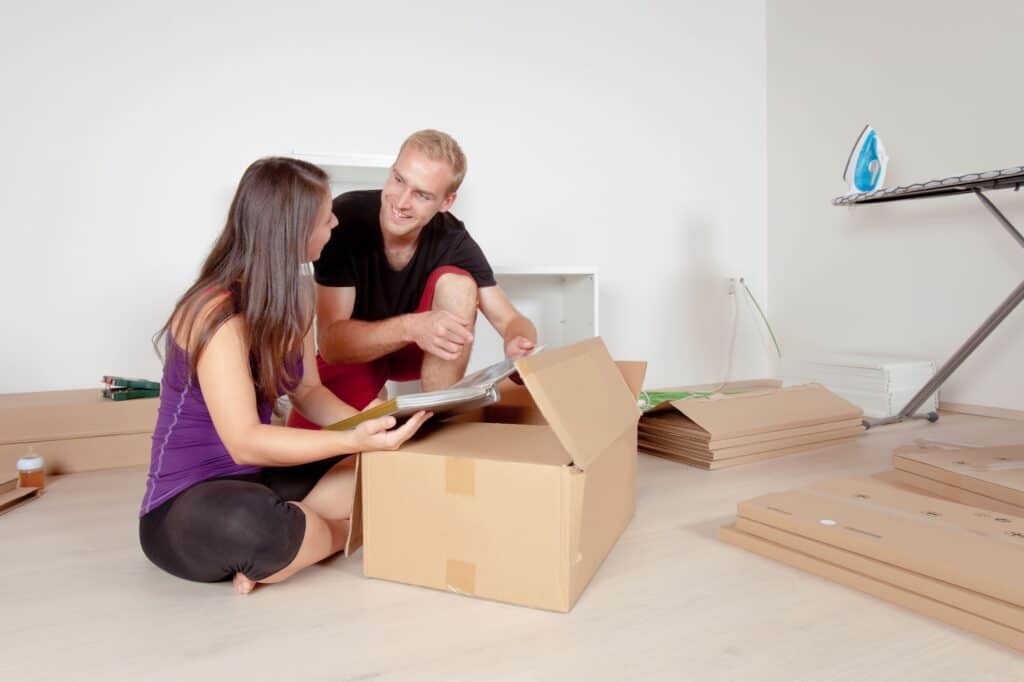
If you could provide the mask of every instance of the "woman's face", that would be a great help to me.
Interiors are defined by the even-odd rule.
[[[315,261],[319,259],[322,250],[329,240],[332,230],[338,225],[338,221],[332,211],[332,202],[329,194],[325,193],[315,219],[314,224],[307,247],[307,257],[309,261]]]

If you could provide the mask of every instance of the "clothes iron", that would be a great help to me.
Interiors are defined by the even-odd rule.
[[[869,192],[883,187],[889,159],[881,139],[875,130],[870,125],[866,125],[858,137],[856,142],[851,151],[843,175],[844,181],[850,182],[850,194]]]

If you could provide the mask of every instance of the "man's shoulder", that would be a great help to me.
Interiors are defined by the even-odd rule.
[[[450,212],[443,212],[436,215],[432,221],[434,225],[435,232],[440,236],[459,239],[469,236],[468,230],[463,222]]]
[[[335,197],[332,205],[333,211],[340,221],[345,217],[373,224],[379,222],[379,214],[381,203],[381,190],[356,190],[343,193]]]

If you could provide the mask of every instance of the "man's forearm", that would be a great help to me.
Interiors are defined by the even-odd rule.
[[[536,343],[537,339],[537,332],[535,327],[529,319],[519,314],[518,316],[510,320],[502,334],[503,339],[506,343],[513,338],[520,336]]]
[[[321,338],[319,350],[321,357],[330,364],[369,362],[394,352],[412,341],[408,332],[409,314],[374,322],[369,322],[358,320],[339,320],[330,325]]]

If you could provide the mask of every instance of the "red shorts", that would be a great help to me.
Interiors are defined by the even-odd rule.
[[[344,363],[332,365],[325,362],[318,353],[317,361],[321,382],[339,398],[348,404],[360,410],[377,397],[387,381],[411,381],[420,379],[424,352],[413,342],[397,351],[367,363]],[[437,282],[443,274],[456,274],[471,276],[465,270],[452,266],[442,266],[433,271],[427,281],[415,312],[431,311]],[[286,425],[299,428],[316,429],[322,428],[302,416],[297,409],[292,409]]]

